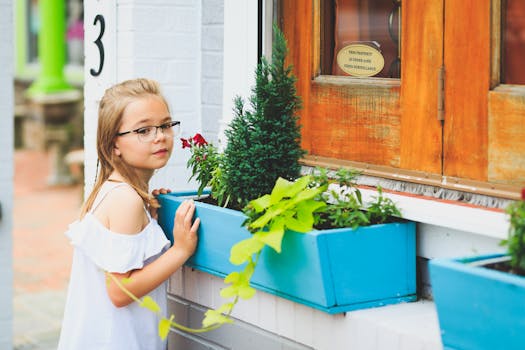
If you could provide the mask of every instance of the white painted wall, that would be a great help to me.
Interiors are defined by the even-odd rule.
[[[201,51],[202,55],[201,70],[202,73],[201,78],[201,110],[202,132],[206,138],[216,144],[218,140],[219,124],[222,115],[223,85],[223,48],[224,44],[223,37],[224,28],[223,24],[224,20],[224,13],[223,0],[202,0],[202,36]]]
[[[0,349],[12,349],[13,311],[12,303],[13,291],[12,235],[13,221],[12,217],[13,207],[13,163],[14,127],[13,123],[14,117],[14,94],[13,83],[14,79],[13,24],[13,2],[8,0],[0,0],[0,48],[0,170],[0,204],[1,208],[0,229]]]
[[[224,131],[233,117],[233,100],[235,96],[240,96],[246,99],[250,95],[255,79],[254,75],[257,63],[257,1],[235,0],[224,1],[224,47],[223,98],[222,107],[223,115],[220,124],[220,133],[219,138],[223,147],[225,142]]]

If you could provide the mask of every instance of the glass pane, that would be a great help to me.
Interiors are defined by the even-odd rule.
[[[27,22],[28,30],[27,57],[29,63],[38,61],[38,33],[40,29],[39,12],[39,0],[29,0],[27,8],[27,15],[28,20]]]
[[[521,0],[507,0],[503,2],[502,15],[503,13],[502,43],[501,77],[502,83],[513,84],[525,84],[525,1]]]
[[[321,11],[322,22],[321,33],[321,74],[347,76],[367,76],[393,78],[400,78],[400,48],[399,41],[401,26],[401,0],[326,0],[322,2]]]
[[[66,39],[67,37],[67,56],[69,64],[83,65],[84,55],[84,35],[83,22],[84,18],[83,9],[83,0],[69,0],[66,2],[67,6],[66,20],[67,26]]]

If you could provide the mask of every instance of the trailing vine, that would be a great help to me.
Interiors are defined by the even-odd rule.
[[[256,290],[249,284],[255,269],[261,252],[267,246],[279,253],[286,230],[290,230],[302,233],[311,231],[314,224],[314,212],[324,207],[326,203],[315,199],[325,190],[327,186],[311,187],[312,177],[308,175],[300,178],[293,182],[278,177],[272,192],[249,202],[243,211],[248,217],[244,225],[252,234],[252,236],[235,244],[230,251],[230,262],[235,265],[245,264],[241,271],[235,271],[227,275],[223,281],[230,286],[221,290],[221,297],[226,298],[233,298],[233,300],[223,304],[218,309],[206,311],[203,323],[204,327],[216,324],[220,324],[231,321],[229,315],[240,298],[246,300],[254,297]]]
[[[174,315],[172,314],[169,319],[162,315],[160,306],[156,303],[154,299],[147,295],[140,299],[125,287],[125,284],[129,283],[130,279],[126,278],[120,280],[110,272],[106,272],[107,278],[111,280],[129,297],[135,302],[139,304],[140,306],[145,308],[158,315],[160,319],[158,325],[158,334],[160,338],[164,340],[167,336],[171,327],[190,333],[204,333],[219,328],[224,323],[231,322],[229,319],[225,319],[222,323],[213,325],[203,326],[202,328],[196,329],[184,326],[174,321]]]

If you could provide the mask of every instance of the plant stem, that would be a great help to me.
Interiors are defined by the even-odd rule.
[[[191,333],[202,333],[217,329],[223,325],[219,324],[201,328],[197,329],[184,326],[173,321],[169,321],[171,326],[180,330]],[[110,272],[106,272],[106,275],[110,277],[122,291],[134,301],[140,304],[143,302],[124,286],[121,281]],[[159,311],[155,312],[151,310],[149,310],[163,317]]]

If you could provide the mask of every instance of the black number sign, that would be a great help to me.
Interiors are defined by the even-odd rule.
[[[97,26],[97,22],[101,23],[100,24],[100,29],[99,34],[97,38],[94,42],[97,47],[99,51],[99,57],[100,57],[98,70],[95,71],[92,67],[90,70],[90,74],[93,76],[97,76],[101,74],[103,68],[104,62],[104,47],[101,40],[105,30],[105,21],[103,16],[99,14],[95,17],[93,25]]]

